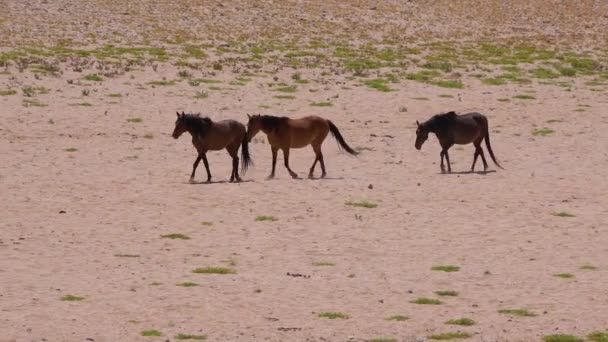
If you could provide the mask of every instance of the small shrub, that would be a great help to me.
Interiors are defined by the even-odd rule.
[[[186,340],[190,339],[195,340],[205,340],[207,339],[207,335],[201,335],[187,334],[183,334],[181,333],[175,336],[175,338],[179,340]]]
[[[554,129],[546,128],[547,127],[539,129],[534,129],[532,132],[533,135],[538,136],[547,136],[552,134],[556,131],[552,130]]]
[[[387,318],[386,319],[386,320],[393,321],[404,321],[410,319],[406,316],[402,315],[394,315]]]
[[[429,339],[438,340],[446,340],[459,339],[463,339],[468,338],[472,336],[470,333],[464,332],[445,332],[447,333],[435,334],[428,336]]]
[[[326,101],[321,101],[319,102],[313,102],[310,104],[311,106],[324,107],[330,107],[334,105],[330,102]]]
[[[318,262],[312,262],[313,266],[335,266],[335,263],[329,262],[322,261]]]
[[[420,297],[412,301],[409,302],[412,303],[417,304],[432,305],[438,305],[442,304],[442,302],[436,299],[423,297]]]
[[[103,81],[103,77],[102,77],[97,74],[91,74],[84,76],[84,78],[85,80],[98,82]]]
[[[513,316],[526,317],[532,317],[536,316],[536,314],[527,310],[528,309],[502,309],[498,311],[499,313]]]
[[[200,267],[202,268],[197,268],[192,271],[193,273],[202,274],[235,274],[236,272],[234,269],[226,267]]]
[[[273,216],[264,215],[260,215],[255,218],[255,221],[276,221],[279,219]]]
[[[456,272],[460,270],[460,268],[459,266],[449,265],[437,265],[439,266],[434,266],[430,269],[437,271],[452,272]]]
[[[597,267],[592,265],[587,264],[585,265],[580,266],[580,269],[583,270],[597,270]]]
[[[139,123],[143,122],[143,119],[141,118],[135,117],[137,118],[129,118],[128,117],[127,122],[132,123]]]
[[[445,291],[435,291],[435,295],[436,294],[440,296],[458,296],[458,292],[449,290]]]
[[[524,94],[521,94],[513,96],[513,98],[518,99],[528,100],[535,99],[535,97],[531,95]]]
[[[199,91],[201,92],[196,92],[194,96],[195,99],[204,99],[208,98],[209,95],[208,92],[204,91]]]
[[[576,217],[576,215],[569,213],[565,211],[559,211],[561,212],[556,212],[552,213],[553,216],[562,217]]]
[[[62,301],[81,301],[85,299],[84,297],[73,295],[72,295],[69,294],[62,297],[61,298]]]
[[[143,336],[149,337],[150,336],[162,336],[162,334],[160,331],[156,330],[145,330],[140,332],[140,335]]]
[[[470,326],[475,324],[475,321],[471,319],[467,318],[461,318],[459,319],[455,319],[449,320],[444,323],[454,325]]]
[[[569,273],[558,273],[553,275],[556,277],[567,279],[570,279],[576,277],[573,274]]]
[[[318,314],[318,317],[332,319],[346,319],[350,318],[350,316],[346,314],[339,312],[322,312]]]
[[[543,341],[546,342],[582,342],[584,341],[580,338],[572,335],[560,334],[553,334],[555,335],[551,335],[543,336]]]
[[[199,286],[199,284],[192,282],[184,282],[176,284],[177,286],[188,287],[194,287]]]
[[[190,237],[184,234],[178,233],[171,233],[173,234],[162,235],[161,238],[176,239],[189,240],[190,238]]]
[[[356,202],[348,201],[344,204],[351,206],[358,207],[371,208],[375,208],[379,205],[378,204],[366,201],[362,201]]]
[[[5,90],[0,90],[0,96],[6,96],[13,95],[17,94],[17,91],[13,89],[9,89]]]
[[[373,79],[371,80],[366,80],[365,79],[364,84],[370,87],[379,91],[386,92],[392,91],[392,89],[386,84],[388,80],[382,79]]]

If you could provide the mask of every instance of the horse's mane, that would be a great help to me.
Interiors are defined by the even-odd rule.
[[[192,127],[197,134],[202,135],[206,133],[206,132],[212,124],[212,120],[208,117],[201,117],[200,114],[193,114],[190,113],[182,115],[184,121],[188,127]]]
[[[428,120],[422,124],[424,126],[430,129],[434,129],[437,125],[453,119],[457,116],[456,112],[452,111],[449,111],[449,112],[437,114],[433,116]]]
[[[260,116],[260,121],[263,127],[270,130],[277,131],[283,122],[285,122],[289,119],[286,117],[281,117],[269,115],[264,115]]]

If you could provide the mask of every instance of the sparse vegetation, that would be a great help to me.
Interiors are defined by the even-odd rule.
[[[192,271],[193,273],[202,274],[234,274],[237,272],[233,269],[228,267],[200,267],[202,268],[197,268]]]
[[[147,84],[155,86],[171,86],[175,85],[175,81],[173,80],[161,80],[159,81],[151,81],[147,83]]]
[[[565,211],[560,211],[558,212],[553,212],[552,214],[553,216],[562,217],[576,217],[576,215],[569,213]]]
[[[195,287],[199,286],[199,284],[192,282],[184,282],[176,284],[177,286],[188,287]]]
[[[141,256],[138,254],[124,254],[120,253],[122,254],[114,254],[115,257],[133,258],[136,258]]]
[[[155,337],[162,336],[162,334],[160,331],[156,330],[143,330],[145,331],[141,331],[140,334],[141,336],[152,337],[152,336]]]
[[[409,302],[412,303],[417,304],[434,305],[438,305],[443,303],[441,301],[436,299],[423,297],[420,297],[416,299]]]
[[[318,315],[318,317],[331,319],[346,319],[350,318],[350,316],[346,314],[339,312],[320,312]]]
[[[587,264],[585,265],[580,266],[580,269],[583,270],[597,270],[597,267],[592,265]]]
[[[392,315],[394,316],[387,317],[386,320],[393,321],[404,321],[410,319],[406,316],[402,315]]]
[[[459,339],[463,339],[468,338],[472,336],[470,333],[464,332],[448,332],[444,333],[429,335],[428,338],[434,340],[446,340]]]
[[[554,130],[549,128],[543,128],[539,129],[534,129],[532,132],[533,135],[538,136],[546,136],[550,135],[554,133]]]
[[[535,99],[535,97],[531,95],[525,94],[521,94],[513,96],[513,98],[517,99],[528,100]]]
[[[276,221],[279,219],[273,216],[265,215],[264,215],[260,215],[255,218],[255,221]]]
[[[174,337],[179,340],[190,340],[188,339],[195,340],[205,340],[207,339],[207,335],[202,335],[186,334],[180,333]]]
[[[100,82],[103,81],[103,77],[97,74],[89,74],[85,76],[84,75],[84,79],[88,81]]]
[[[567,279],[574,278],[574,275],[570,273],[558,273],[553,275],[556,277]]]
[[[129,118],[128,117],[127,122],[132,123],[139,123],[143,122],[143,119],[138,117],[134,117],[136,118]]]
[[[513,316],[524,317],[532,317],[536,316],[536,314],[527,310],[528,309],[519,308],[521,309],[502,309],[498,311],[499,313]]]
[[[161,238],[176,239],[189,240],[190,238],[190,237],[184,234],[178,233],[174,233],[170,234],[162,235]]]
[[[467,318],[461,318],[457,319],[454,319],[446,321],[445,324],[455,325],[470,326],[475,324],[475,321],[471,319]]]
[[[311,106],[324,107],[329,107],[334,105],[331,102],[327,101],[321,101],[319,102],[313,102],[312,101]]]
[[[381,338],[373,338],[365,341],[368,342],[397,342],[397,339],[393,338],[379,337]]]
[[[442,291],[435,291],[435,295],[436,294],[440,296],[458,296],[458,292],[449,290],[446,290]]]
[[[437,271],[450,272],[456,272],[460,270],[460,268],[459,266],[449,265],[436,265],[438,266],[434,266],[430,269]]]
[[[572,335],[562,334],[553,334],[555,335],[551,335],[543,336],[543,341],[546,342],[583,342],[583,339],[580,338]]]
[[[204,99],[208,98],[209,94],[208,92],[204,91],[198,91],[200,92],[196,92],[194,96],[195,99]]]
[[[594,342],[608,342],[608,331],[600,332],[602,331],[596,331],[598,332],[593,332],[587,335],[587,339]]]
[[[366,80],[365,79],[364,84],[370,87],[379,91],[386,92],[392,91],[392,89],[387,85],[388,81],[386,79],[382,79],[378,79]]]
[[[378,204],[367,201],[360,201],[356,202],[348,201],[344,204],[351,206],[358,207],[371,208],[375,208],[379,205]]]
[[[63,150],[66,152],[74,152],[78,151],[78,149],[73,147],[68,147],[70,148],[64,148]]]
[[[335,263],[322,261],[318,261],[320,262],[312,262],[313,266],[335,266]]]
[[[81,301],[85,299],[85,298],[80,296],[68,294],[61,297],[61,300],[64,301]]]
[[[17,91],[13,89],[9,89],[5,90],[0,90],[0,96],[6,96],[13,95],[17,94]]]

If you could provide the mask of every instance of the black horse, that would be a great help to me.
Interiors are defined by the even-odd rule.
[[[207,182],[211,182],[211,175],[206,154],[209,150],[221,150],[225,148],[232,158],[232,170],[230,181],[241,181],[238,171],[239,160],[238,155],[238,149],[242,145],[242,174],[244,174],[251,163],[245,126],[234,120],[225,120],[214,122],[210,118],[192,114],[180,113],[178,112],[174,130],[172,135],[176,140],[183,133],[187,131],[191,134],[193,144],[198,151],[198,155],[194,163],[190,179],[190,183],[194,182],[195,171],[202,158],[207,174]]]
[[[416,121],[417,125],[415,148],[420,150],[424,142],[427,140],[429,132],[435,133],[442,148],[440,155],[441,159],[441,170],[445,173],[444,164],[444,155],[447,162],[448,173],[451,173],[451,167],[448,152],[449,148],[456,144],[466,144],[473,143],[475,147],[474,159],[471,168],[473,172],[478,155],[481,155],[485,171],[488,167],[481,144],[484,139],[485,139],[487,149],[493,161],[498,167],[503,169],[497,161],[491,147],[490,142],[488,123],[486,116],[476,112],[459,115],[452,111],[442,114],[438,114],[421,124]]]

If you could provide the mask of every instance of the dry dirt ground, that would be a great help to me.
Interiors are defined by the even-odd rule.
[[[456,336],[472,341],[579,341],[546,336],[566,333],[588,341],[606,341],[608,326],[608,187],[605,171],[608,167],[608,64],[606,4],[599,2],[518,1],[430,2],[299,1],[145,2],[125,6],[122,1],[7,1],[0,2],[0,341],[162,341],[195,338],[217,341],[425,341]],[[225,151],[208,154],[215,183],[188,184],[195,151],[187,134],[176,141],[171,137],[177,109],[246,122],[248,112],[298,117],[313,114],[329,118],[339,127],[347,142],[361,152],[356,158],[339,151],[331,136],[323,145],[329,178],[291,180],[279,159],[276,180],[264,180],[270,170],[270,148],[262,133],[250,145],[255,165],[240,183],[229,183],[230,161]],[[454,147],[450,153],[454,174],[440,174],[438,141],[432,135],[420,151],[414,150],[415,122],[447,110],[484,112],[489,118],[493,148],[504,171],[490,163],[490,173],[469,173],[473,146]],[[311,148],[291,152],[291,166],[304,178],[313,160]],[[215,267],[229,274],[192,273],[202,267]],[[475,321],[471,326],[445,324],[460,317]],[[455,273],[432,269],[442,264],[460,267]],[[438,299],[440,304],[416,304],[418,298]],[[511,309],[527,309],[528,317],[504,311]],[[440,296],[437,291],[454,291],[457,296]],[[206,179],[202,163],[196,180]]]

